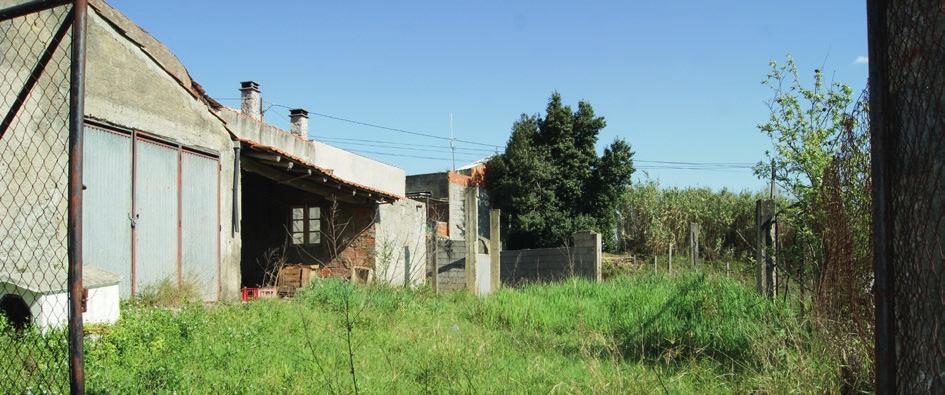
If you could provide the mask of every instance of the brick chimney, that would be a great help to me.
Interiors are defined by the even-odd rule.
[[[291,133],[303,138],[307,138],[308,132],[308,111],[300,108],[295,109],[291,109],[290,113]]]
[[[257,120],[262,120],[261,107],[261,98],[259,84],[254,81],[245,81],[241,83],[240,93],[241,91],[241,112],[245,115]]]

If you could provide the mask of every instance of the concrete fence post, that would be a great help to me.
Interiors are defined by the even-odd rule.
[[[699,262],[699,241],[700,227],[698,223],[692,222],[690,224],[690,258],[692,266],[695,267]]]
[[[477,276],[478,232],[478,187],[473,186],[466,189],[465,204],[465,222],[464,227],[466,251],[465,256],[465,270],[466,286],[469,291],[476,295],[479,295]]]
[[[773,200],[758,200],[756,203],[756,216],[755,220],[756,238],[756,287],[760,293],[766,296],[771,297],[775,296],[774,255],[772,252],[773,244],[773,239],[772,234],[775,209]]]
[[[602,282],[602,239],[601,234],[589,231],[580,231],[573,234],[573,239],[574,247],[572,253],[574,257],[575,264],[578,265],[576,272],[581,276],[591,279],[598,282]]]
[[[438,292],[438,267],[437,260],[438,253],[437,249],[438,241],[438,237],[435,232],[435,223],[434,226],[434,233],[431,234],[428,240],[427,254],[429,273],[430,271],[430,284],[435,294]]]
[[[500,226],[501,222],[500,218],[501,214],[501,210],[493,209],[490,212],[490,245],[489,249],[491,269],[491,289],[494,291],[499,289],[501,285],[501,279],[500,275],[501,265],[501,251],[502,251]]]

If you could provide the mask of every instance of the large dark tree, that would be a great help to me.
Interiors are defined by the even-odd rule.
[[[564,105],[556,91],[549,100],[544,117],[524,114],[514,124],[505,152],[491,159],[488,166],[487,181],[491,191],[493,204],[503,211],[507,248],[513,249],[561,246],[569,240],[572,233],[579,230],[594,230],[602,233],[605,247],[614,247],[617,208],[621,195],[629,185],[633,169],[631,146],[620,138],[604,149],[603,157],[597,155],[596,145],[600,131],[607,125],[604,118],[595,115],[590,103],[579,102],[577,112]]]

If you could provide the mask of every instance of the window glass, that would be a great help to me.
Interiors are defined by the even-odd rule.
[[[291,241],[293,245],[310,244],[320,244],[320,232],[321,228],[320,217],[321,212],[320,207],[314,206],[308,206],[304,207],[293,207],[291,210]]]

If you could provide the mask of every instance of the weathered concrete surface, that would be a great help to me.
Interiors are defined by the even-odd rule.
[[[568,247],[501,251],[501,284],[506,285],[513,285],[530,282],[540,282],[555,281],[572,277],[581,277],[596,281],[601,281],[601,265],[602,255],[600,234],[589,232],[576,232],[573,237],[573,245]]]
[[[225,108],[219,111],[218,115],[225,120],[228,128],[238,138],[274,148],[329,171],[334,176],[349,182],[397,197],[405,197],[405,172],[401,169],[316,141],[311,141],[266,123],[255,120],[233,109]]]
[[[406,176],[406,193],[430,193],[432,198],[439,199],[449,198],[448,185],[448,179],[446,171],[438,173],[433,173],[412,175]]]
[[[448,200],[446,212],[441,214],[447,221],[447,228],[448,237],[455,240],[464,240],[466,228],[466,195],[467,189],[471,188],[471,178],[459,173],[447,172],[407,175],[406,193],[430,193],[432,198]],[[478,236],[488,240],[490,236],[489,222],[489,210],[491,206],[488,190],[478,185],[479,194],[478,203]]]
[[[221,180],[232,180],[232,149],[228,133],[177,60],[165,48],[118,12],[100,1],[92,1],[94,8],[89,11],[86,87],[86,115],[119,127],[143,131],[161,139],[219,155],[222,167]],[[21,163],[16,169],[0,169],[0,189],[8,191],[30,179],[45,180],[33,183],[44,187],[28,189],[29,194],[2,194],[4,199],[15,199],[15,203],[4,201],[0,206],[17,207],[16,214],[0,213],[5,222],[22,224],[10,227],[2,226],[1,240],[12,245],[0,244],[0,263],[5,260],[4,256],[17,255],[28,248],[36,253],[49,254],[51,259],[32,259],[54,263],[61,269],[65,262],[65,151],[67,104],[67,83],[61,83],[67,76],[68,62],[68,37],[42,78],[57,78],[61,81],[41,80],[20,113],[24,114],[4,139],[0,151],[8,163]],[[224,298],[237,298],[239,281],[239,239],[224,231],[220,236],[221,277]],[[31,48],[44,48],[54,24],[33,23],[51,10],[13,22],[10,26],[28,28],[29,32],[15,42],[5,41],[3,45],[27,45]],[[37,57],[23,57],[19,62],[5,58],[15,53],[7,48],[0,48],[5,57],[0,66],[3,75],[25,75],[34,65]],[[228,184],[221,187],[221,222],[227,230],[230,219],[229,203],[232,198]],[[25,230],[24,223],[44,224],[44,231],[28,231],[32,236],[10,234],[11,229]],[[17,134],[30,128],[34,143],[28,144],[17,140]],[[4,104],[20,87],[16,87],[0,91]],[[67,7],[62,7],[54,19],[60,22]],[[0,8],[21,2],[0,0]],[[36,243],[39,237],[49,238],[40,249]]]
[[[67,185],[68,93],[69,84],[68,67],[69,40],[68,34],[51,58],[46,71],[42,74],[0,142],[0,272],[32,272],[37,281],[42,281],[46,273],[66,270],[66,189]],[[0,26],[5,40],[0,41],[0,80],[5,85],[0,91],[0,116],[5,116],[43,51],[46,49],[69,7],[58,8],[4,22]],[[20,1],[0,0],[0,7],[4,8],[24,2]],[[57,286],[64,286],[64,277],[56,277]]]
[[[426,215],[426,208],[423,203],[409,199],[402,199],[390,204],[381,204],[378,209],[378,219],[376,225],[376,280],[385,281],[393,285],[407,285],[414,286],[422,284],[426,279],[427,246]]]
[[[465,269],[465,258],[466,250],[464,241],[441,238],[437,240],[434,264],[436,270],[431,274],[436,277],[434,283],[436,284],[435,289],[438,292],[449,292],[462,290],[466,288]]]

